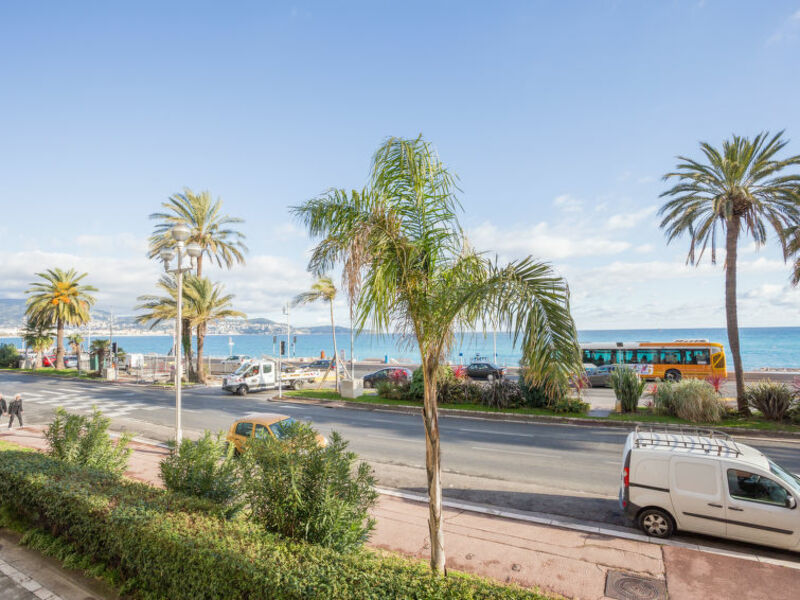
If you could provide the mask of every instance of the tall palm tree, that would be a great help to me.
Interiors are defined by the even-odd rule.
[[[22,331],[21,336],[26,348],[32,349],[36,354],[36,359],[34,365],[34,369],[39,369],[42,365],[42,356],[45,351],[53,345],[53,332],[50,324],[46,322],[33,318],[28,318]]]
[[[676,179],[678,183],[660,195],[671,198],[660,210],[663,219],[660,225],[666,232],[668,243],[685,233],[689,235],[690,241],[687,264],[698,264],[710,244],[712,265],[716,263],[718,235],[725,234],[726,308],[728,338],[735,369],[738,410],[743,413],[749,413],[746,401],[739,339],[736,288],[738,243],[742,232],[751,237],[758,247],[766,243],[768,229],[773,229],[785,250],[786,246],[785,230],[800,221],[800,175],[780,173],[786,168],[800,163],[800,155],[779,159],[775,157],[787,144],[789,140],[782,139],[783,131],[772,136],[763,131],[752,139],[735,135],[718,149],[703,141],[700,146],[704,159],[698,160],[680,156],[676,170],[665,175],[664,180]]]
[[[76,361],[77,369],[80,373],[80,362],[81,346],[84,340],[84,339],[79,333],[75,333],[68,336],[67,340],[72,350],[76,355]]]
[[[88,273],[79,274],[73,269],[66,271],[55,267],[37,275],[42,281],[33,282],[27,292],[30,296],[27,301],[26,313],[30,318],[56,326],[57,338],[56,369],[64,369],[64,329],[66,325],[82,325],[89,320],[89,309],[95,302],[95,298],[89,293],[97,291],[95,287],[79,284]]]
[[[136,317],[136,322],[154,328],[163,322],[174,322],[177,316],[177,283],[171,276],[163,275],[156,284],[159,289],[163,291],[165,295],[142,295],[136,299],[141,303],[134,307],[136,311],[145,311]],[[186,277],[184,277],[182,312],[184,317],[182,321],[181,342],[187,361],[191,362],[191,336],[192,326],[186,298]],[[193,378],[193,370],[188,377]]]
[[[301,305],[322,300],[329,304],[332,330],[334,357],[333,365],[334,364],[336,387],[336,391],[340,392],[339,371],[339,362],[334,319],[333,302],[337,294],[337,290],[331,278],[327,276],[323,276],[318,278],[312,285],[310,291],[299,294],[293,300],[293,305]]]
[[[198,373],[199,379],[202,383],[206,383],[206,374],[203,366],[204,340],[208,325],[224,319],[237,317],[246,318],[245,314],[230,307],[234,294],[223,295],[223,287],[220,283],[214,284],[207,278],[189,276],[185,278],[184,296],[191,326],[197,327],[197,351]]]
[[[567,283],[546,264],[529,258],[501,266],[471,249],[456,218],[459,204],[455,194],[455,178],[446,169],[431,146],[420,137],[412,140],[392,138],[385,141],[373,157],[369,189],[357,194],[334,189],[291,210],[319,242],[312,253],[309,270],[320,275],[339,263],[363,274],[356,307],[356,327],[361,330],[367,325],[381,332],[394,331],[417,340],[424,382],[423,422],[425,431],[432,570],[442,574],[445,568],[444,542],[441,526],[442,494],[440,446],[437,405],[437,367],[442,363],[458,331],[479,325],[486,331],[489,326],[507,328],[515,332],[515,341],[521,343],[525,376],[530,383],[544,385],[552,392],[565,387],[570,375],[582,370],[576,332],[569,308]]]
[[[101,373],[106,355],[109,351],[111,344],[110,339],[96,339],[91,342],[90,351],[96,355],[98,359],[98,373]]]
[[[175,243],[170,234],[172,228],[179,223],[186,225],[192,233],[186,243],[196,242],[203,250],[202,254],[197,258],[195,275],[203,277],[204,256],[220,266],[232,267],[234,263],[244,264],[247,248],[244,241],[246,235],[229,226],[244,222],[242,219],[227,216],[222,213],[222,201],[218,198],[215,202],[207,190],[196,194],[186,187],[182,193],[173,194],[162,206],[165,212],[152,213],[149,218],[158,221],[150,238],[148,257],[156,258],[164,247],[172,247]],[[191,346],[189,343],[187,355],[190,378],[194,378]],[[185,335],[188,319],[184,319],[183,335]],[[197,343],[203,345],[204,341],[198,333]]]

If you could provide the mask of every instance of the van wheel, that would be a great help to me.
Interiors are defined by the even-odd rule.
[[[236,394],[240,396],[246,396],[248,392],[248,389],[246,385],[242,385],[237,388]]]
[[[301,381],[295,381],[292,386],[292,389],[295,390],[301,390],[304,386],[303,382]]]
[[[641,512],[638,518],[638,523],[640,527],[648,536],[660,538],[669,538],[674,532],[675,527],[671,516],[664,511],[656,508],[651,508]]]
[[[682,377],[681,372],[675,369],[670,369],[665,372],[665,377],[664,375],[665,380],[673,382],[679,382]]]

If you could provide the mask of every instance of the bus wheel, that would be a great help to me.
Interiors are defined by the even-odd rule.
[[[248,392],[248,389],[246,385],[241,385],[237,390],[237,395],[242,396],[246,396]]]
[[[294,390],[301,390],[304,386],[303,382],[298,380],[294,382],[292,387],[293,387]]]
[[[681,380],[682,376],[680,371],[675,369],[670,369],[665,372],[665,380],[673,382],[678,382]]]

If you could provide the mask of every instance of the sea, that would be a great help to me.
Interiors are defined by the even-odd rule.
[[[744,370],[800,368],[800,327],[771,327],[767,328],[741,328],[739,333]],[[508,333],[465,333],[458,335],[449,355],[449,360],[455,364],[468,362],[476,356],[495,361],[500,367],[517,365],[521,354]],[[725,328],[698,328],[694,329],[656,329],[588,330],[579,331],[579,341],[584,342],[599,342],[672,341],[678,339],[706,339],[724,344],[729,357],[727,333]],[[398,336],[363,333],[355,338],[353,354],[356,360],[377,359],[388,362],[419,363],[419,353],[415,342]],[[280,340],[286,341],[286,336],[258,335],[207,335],[205,343],[206,356],[223,357],[233,354],[244,354],[252,356],[277,355]],[[145,335],[141,336],[114,336],[114,340],[128,353],[147,353],[168,354],[172,346],[172,336]],[[301,334],[290,337],[292,356],[307,357],[331,356],[333,348],[331,334]],[[337,332],[337,341],[341,356],[350,359],[350,334]],[[22,347],[20,338],[0,337],[0,344],[9,343]]]

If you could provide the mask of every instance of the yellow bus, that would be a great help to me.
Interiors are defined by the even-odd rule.
[[[713,376],[727,377],[726,361],[723,345],[703,339],[679,340],[669,342],[637,342],[587,343],[581,344],[582,355],[584,364],[599,367],[612,364],[623,364],[634,369],[647,379],[658,379],[678,381],[685,377],[700,378],[704,379]]]

